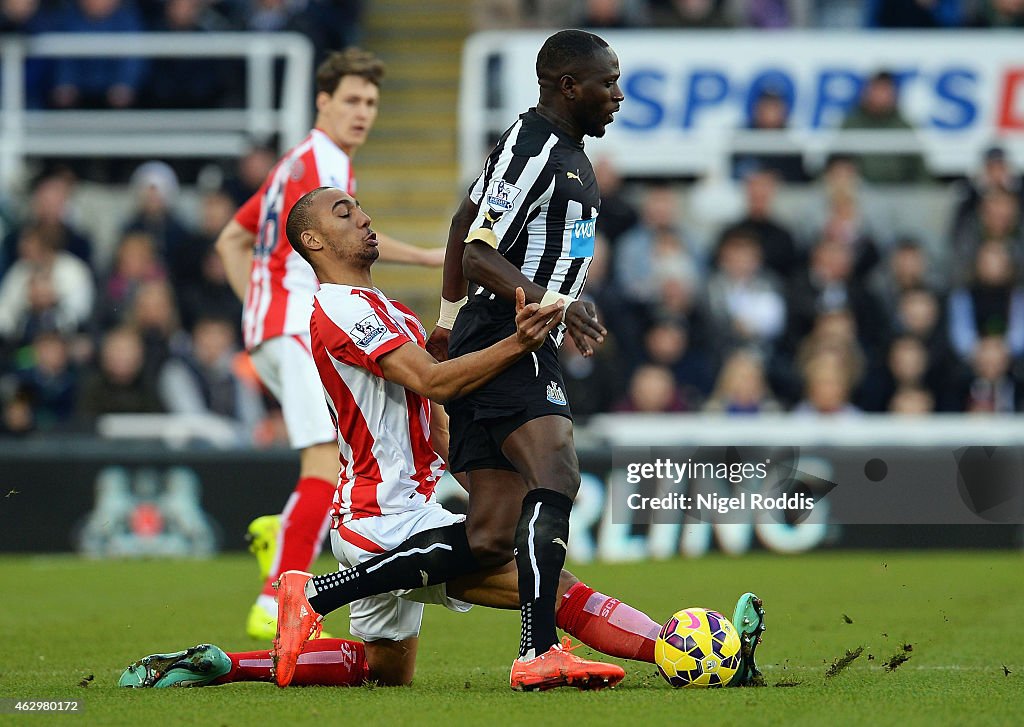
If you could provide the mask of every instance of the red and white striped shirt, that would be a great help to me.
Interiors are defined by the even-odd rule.
[[[303,195],[321,186],[337,187],[354,196],[356,185],[349,157],[322,131],[314,128],[304,141],[291,149],[276,164],[259,190],[236,212],[235,221],[257,236],[248,290],[243,311],[243,334],[246,348],[251,350],[264,341],[277,336],[306,333],[309,325],[312,296],[319,287],[312,269],[291,247],[286,236],[285,225],[288,212]]]
[[[444,469],[444,461],[434,450],[430,441],[430,400],[383,377],[378,361],[382,356],[409,342],[425,347],[426,332],[413,312],[398,302],[387,299],[379,290],[326,283],[315,295],[310,326],[312,352],[338,432],[340,475],[332,513],[343,520],[404,512],[418,508],[430,500]]]

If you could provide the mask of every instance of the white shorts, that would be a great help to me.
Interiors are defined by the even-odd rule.
[[[464,516],[451,513],[435,502],[420,508],[403,513],[350,520],[331,530],[332,549],[342,569],[348,568],[398,546],[413,535],[424,530],[442,527],[465,520]],[[398,641],[417,636],[420,631],[424,604],[439,604],[457,612],[465,612],[472,608],[470,604],[448,597],[445,583],[408,590],[401,590],[357,600],[350,605],[350,633],[364,641],[387,640]]]
[[[262,382],[271,392],[280,404],[290,443],[293,449],[303,449],[316,444],[337,441],[337,432],[331,418],[318,372],[311,353],[309,333],[302,335],[293,334],[277,336],[263,342],[249,353],[253,364]]]

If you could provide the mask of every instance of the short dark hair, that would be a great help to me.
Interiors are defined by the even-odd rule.
[[[344,50],[332,52],[318,67],[316,71],[316,92],[324,92],[330,95],[335,92],[343,77],[349,75],[358,76],[379,87],[384,73],[384,63],[372,53],[355,47],[350,47]]]
[[[539,80],[561,76],[579,67],[581,63],[588,61],[600,51],[606,49],[610,46],[603,38],[586,31],[570,29],[560,31],[547,38],[537,55],[536,64],[536,71]]]
[[[291,246],[301,257],[312,265],[309,252],[302,243],[301,233],[314,227],[310,209],[314,200],[321,192],[332,188],[323,186],[315,189],[305,194],[296,202],[287,215],[285,230],[287,238]]]

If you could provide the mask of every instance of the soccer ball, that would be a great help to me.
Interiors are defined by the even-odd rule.
[[[662,676],[674,687],[719,687],[728,684],[740,666],[741,646],[739,636],[733,624],[718,612],[701,608],[688,608],[675,613],[662,627],[655,645],[655,662]]]

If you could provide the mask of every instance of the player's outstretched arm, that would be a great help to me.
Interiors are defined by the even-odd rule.
[[[413,264],[428,267],[439,267],[444,263],[445,249],[440,247],[432,248],[424,248],[397,240],[397,239],[381,233],[377,233],[378,246],[380,261],[394,263]]]
[[[257,236],[234,219],[232,219],[221,232],[215,243],[215,247],[224,264],[227,278],[232,289],[241,300],[245,301],[253,259],[253,250]]]
[[[471,392],[492,379],[524,354],[537,350],[542,346],[551,330],[561,323],[564,305],[561,300],[543,307],[536,303],[526,304],[524,291],[518,290],[517,295],[516,333],[482,350],[440,363],[423,349],[407,343],[384,355],[378,362],[384,377],[433,400],[443,402]]]

